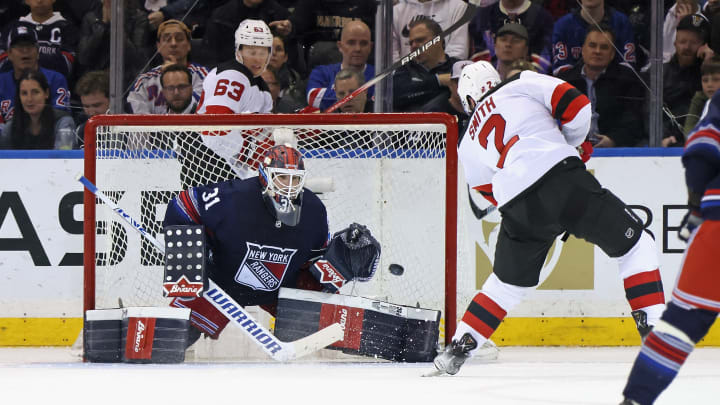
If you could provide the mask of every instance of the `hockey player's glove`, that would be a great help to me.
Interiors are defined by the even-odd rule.
[[[581,160],[585,163],[589,160],[592,154],[594,149],[591,142],[589,141],[584,141],[582,144],[577,147],[577,150],[580,155]]]
[[[353,222],[349,227],[338,232],[334,235],[323,257],[315,262],[310,268],[311,272],[323,286],[324,290],[328,292],[336,292],[346,283],[351,280],[368,281],[373,277],[379,263],[381,248],[379,243],[365,226]]]
[[[494,196],[491,183],[490,183],[479,186],[473,187],[473,189],[477,191],[487,200],[494,206],[497,206],[498,204],[494,197]]]
[[[703,218],[701,217],[699,212],[695,210],[688,210],[681,222],[680,227],[678,230],[678,237],[682,240],[686,242],[688,241],[693,231],[703,222]]]

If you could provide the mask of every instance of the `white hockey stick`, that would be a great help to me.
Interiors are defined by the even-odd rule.
[[[229,319],[231,324],[240,329],[256,344],[262,348],[269,356],[278,361],[289,361],[307,355],[343,339],[344,331],[339,323],[335,323],[306,337],[290,342],[283,342],[279,340],[269,331],[253,318],[247,311],[209,278],[209,290],[205,294],[207,300]],[[97,189],[95,185],[82,175],[77,175],[76,179],[81,183],[134,229],[147,239],[159,252],[164,253],[164,246],[127,213],[102,192]]]

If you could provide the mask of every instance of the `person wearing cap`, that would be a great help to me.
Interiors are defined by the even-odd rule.
[[[179,64],[187,67],[191,71],[194,97],[199,97],[202,92],[204,80],[208,73],[204,66],[189,62],[188,56],[191,50],[190,30],[183,22],[176,20],[168,20],[160,24],[157,33],[157,49],[163,60],[162,64],[138,76],[127,98],[133,114],[163,114],[167,112],[167,104],[162,92],[162,85],[160,81],[162,73],[162,66],[166,64]]]
[[[643,123],[644,119],[642,107],[645,103],[645,89],[632,71],[626,64],[618,62],[614,57],[615,52],[613,47],[614,35],[612,29],[603,23],[598,26],[590,26],[582,48],[582,59],[573,68],[559,73],[558,78],[565,80],[586,95],[591,101],[592,114],[590,130],[588,136],[595,148],[608,147],[633,147],[647,144],[647,135],[644,130]]]
[[[682,19],[688,15],[697,14],[701,12],[698,0],[676,0],[674,4],[668,9],[663,22],[663,63],[668,63],[675,52],[674,44],[677,26]]]
[[[492,61],[495,57],[494,38],[501,27],[508,23],[517,23],[523,25],[528,32],[530,57],[538,72],[544,73],[549,72],[551,63],[551,39],[553,27],[553,19],[549,12],[542,6],[529,0],[501,0],[489,6],[480,8],[470,24],[469,29],[473,50],[471,59],[475,61],[481,60]]]
[[[110,63],[110,32],[112,0],[102,0],[102,7],[85,14],[81,24],[81,37],[78,49],[78,63],[79,77],[88,72],[109,69]],[[125,0],[124,17],[124,40],[123,90],[127,89],[141,71],[152,53],[149,45],[152,40],[152,36],[145,13],[140,10],[137,0]]]
[[[396,70],[393,75],[393,110],[397,112],[453,112],[454,108],[449,103],[450,93],[449,84],[453,64],[459,59],[452,57],[445,54],[445,41],[441,40],[417,55],[415,59]],[[421,46],[442,32],[442,29],[438,23],[429,17],[420,17],[410,23],[409,39],[412,51],[418,51]]]
[[[636,61],[635,48],[636,50],[635,37],[632,25],[626,15],[612,7],[606,6],[605,0],[581,0],[581,7],[557,20],[552,30],[552,71],[555,76],[560,72],[571,68],[581,60],[584,41],[589,27],[602,22],[613,29],[615,41],[614,46],[620,53],[616,52],[615,56],[619,62],[624,62],[634,65]]]
[[[73,23],[67,20],[58,12],[53,9],[55,1],[39,0],[25,0],[31,12],[8,25],[5,32],[9,32],[18,27],[23,26],[36,32],[39,52],[39,63],[42,67],[56,71],[63,75],[68,81],[72,81],[76,52],[80,36],[79,30]],[[1,65],[0,63],[0,71],[5,70]],[[4,59],[0,53],[0,62]]]
[[[675,41],[675,53],[669,62],[663,64],[663,103],[668,107],[675,122],[666,115],[664,117],[664,127],[663,146],[681,146],[685,143],[682,128],[685,121],[685,117],[689,110],[692,98],[696,92],[701,90],[701,69],[702,59],[698,57],[698,51],[707,41],[710,28],[708,21],[701,14],[692,14],[684,17],[677,25]]]
[[[518,60],[528,60],[529,44],[529,39],[527,30],[523,25],[516,23],[509,23],[502,26],[496,34],[494,42],[495,50],[495,67],[500,75],[501,79],[505,79],[508,75],[511,65]]]
[[[18,80],[25,71],[39,71],[43,73],[49,84],[49,99],[52,107],[62,110],[69,110],[70,91],[65,76],[53,70],[41,67],[39,63],[39,48],[36,30],[23,25],[18,25],[9,30],[7,44],[8,48],[7,55],[11,67],[9,71],[0,73],[0,121],[8,122],[13,116],[15,105],[14,104]]]

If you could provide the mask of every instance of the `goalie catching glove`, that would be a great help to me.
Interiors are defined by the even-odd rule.
[[[349,227],[338,232],[333,236],[323,257],[316,261],[310,268],[311,273],[322,285],[325,292],[336,292],[345,284],[351,280],[366,281],[370,280],[374,275],[379,263],[381,248],[379,243],[365,226],[353,222]]]

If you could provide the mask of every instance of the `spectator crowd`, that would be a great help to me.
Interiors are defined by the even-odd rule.
[[[391,34],[383,43],[375,42],[376,0],[4,0],[0,8],[0,149],[81,149],[85,121],[94,115],[109,113],[110,26],[114,1],[123,1],[124,26],[123,99],[126,114],[194,114],[203,108],[203,82],[220,65],[236,58],[238,26],[246,19],[265,21],[273,37],[270,57],[256,77],[270,95],[273,113],[322,112],[376,76],[374,52],[391,48],[393,62],[415,50],[462,18],[470,6],[463,0],[394,0]],[[593,121],[588,138],[598,147],[648,146],[650,42],[650,0],[482,0],[469,21],[392,73],[393,112],[446,112],[457,116],[461,124],[467,117],[456,94],[459,70],[470,61],[485,60],[492,62],[503,80],[511,79],[518,68],[556,76],[575,86],[592,101]],[[720,55],[716,56],[711,45],[720,43],[712,26],[720,26],[720,0],[665,0],[663,34],[663,146],[683,146],[685,135],[701,117],[707,101],[720,86]],[[374,86],[334,112],[357,113],[373,111]]]

